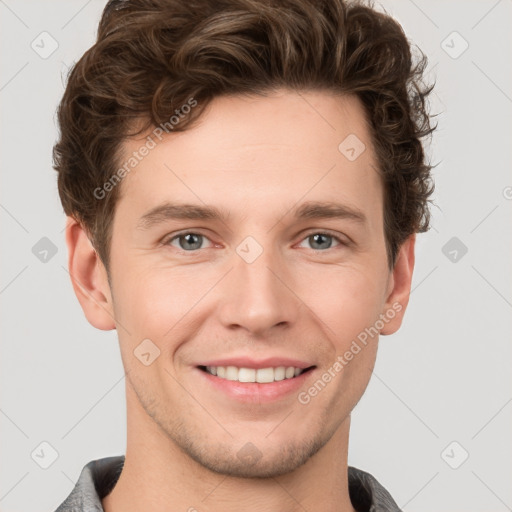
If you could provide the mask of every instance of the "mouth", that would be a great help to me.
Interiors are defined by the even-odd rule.
[[[311,378],[316,366],[311,366],[302,368],[295,366],[270,366],[266,363],[257,368],[246,366],[237,366],[229,365],[225,366],[203,365],[195,367],[199,375],[203,377],[206,388],[229,399],[230,403],[261,405],[275,403],[281,403],[281,400],[289,400],[303,388]],[[200,382],[200,386],[204,385]]]
[[[200,366],[197,367],[202,371],[212,376],[222,380],[244,383],[248,383],[269,384],[277,382],[295,379],[315,368],[315,366],[311,366],[306,368],[302,368],[293,366],[283,366],[259,368],[239,367],[230,365],[228,366]]]

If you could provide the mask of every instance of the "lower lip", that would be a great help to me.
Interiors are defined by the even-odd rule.
[[[264,403],[276,401],[298,391],[304,384],[306,380],[312,373],[314,369],[309,370],[296,377],[270,383],[244,383],[237,381],[232,381],[215,376],[198,368],[196,369],[210,385],[226,394],[230,398],[241,402],[258,403]]]

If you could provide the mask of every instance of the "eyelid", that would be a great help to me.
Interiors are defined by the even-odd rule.
[[[339,244],[344,246],[348,246],[352,243],[351,239],[347,236],[337,232],[332,231],[328,229],[320,229],[312,229],[308,230],[303,234],[301,236],[299,243],[303,242],[307,238],[315,234],[322,234],[327,235],[335,239]]]
[[[182,236],[189,234],[194,234],[199,235],[206,239],[213,245],[216,244],[210,238],[210,237],[203,233],[201,229],[189,229],[165,235],[161,240],[159,244],[163,246],[170,246],[170,242]],[[198,252],[196,251],[183,251],[182,249],[176,248],[177,250],[181,250],[184,252]]]

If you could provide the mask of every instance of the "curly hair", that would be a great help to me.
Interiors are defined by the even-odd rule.
[[[172,129],[181,132],[190,127],[213,98],[227,94],[244,95],[265,94],[281,88],[297,91],[320,90],[359,97],[365,110],[384,190],[384,228],[389,267],[394,266],[400,246],[411,234],[428,230],[430,218],[428,202],[434,187],[421,139],[434,131],[425,101],[434,87],[423,82],[427,59],[422,52],[415,59],[401,26],[391,17],[360,1],[327,0],[111,0],[104,9],[99,25],[96,42],[72,68],[58,111],[60,137],[53,149],[54,167],[58,174],[58,188],[64,211],[81,223],[108,272],[113,218],[120,187],[113,187],[102,200],[93,193],[113,175],[119,165],[123,143],[127,138],[168,121],[178,108],[194,97],[198,105]]]

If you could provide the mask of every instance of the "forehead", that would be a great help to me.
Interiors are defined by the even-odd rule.
[[[268,96],[226,96],[215,98],[203,112],[195,126],[184,131],[165,135],[161,141],[150,132],[144,136],[150,136],[156,144],[123,181],[121,203],[128,201],[132,212],[153,206],[159,201],[171,200],[218,205],[230,209],[242,208],[247,212],[251,205],[260,207],[262,217],[271,204],[297,203],[301,198],[309,200],[343,201],[360,209],[381,210],[381,184],[363,107],[358,98],[317,91],[302,92],[280,91]],[[148,139],[127,140],[123,150],[127,158]]]
[[[364,108],[356,96],[343,96],[324,91],[300,92],[285,90],[264,96],[220,96],[211,101],[203,112],[198,123],[193,129],[168,135],[168,139],[174,139],[176,145],[188,152],[188,157],[215,156],[215,162],[229,163],[230,150],[239,155],[245,150],[247,154],[256,154],[258,146],[272,148],[295,148],[310,152],[312,157],[318,160],[319,153],[329,150],[326,157],[333,154],[337,156],[339,144],[350,134],[355,135],[367,146],[371,144]],[[261,151],[257,156],[263,159],[265,155]],[[293,156],[289,152],[288,159]]]

